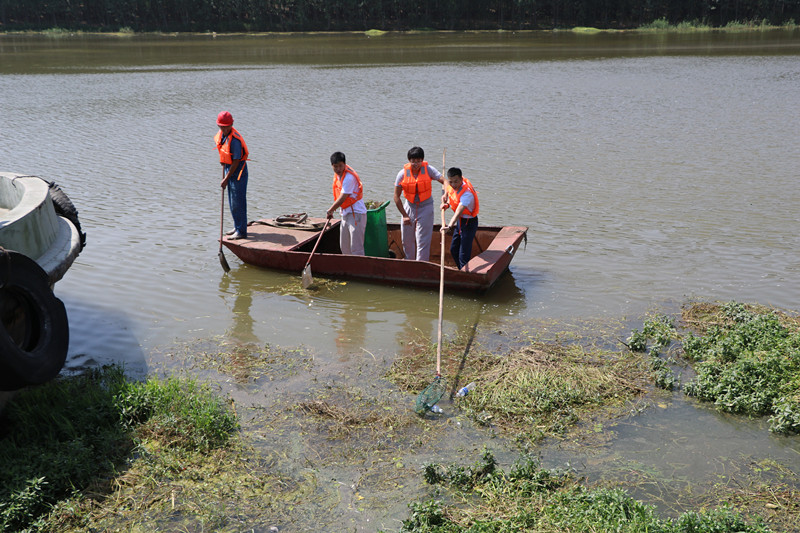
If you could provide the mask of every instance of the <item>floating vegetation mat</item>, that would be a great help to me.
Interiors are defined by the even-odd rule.
[[[306,298],[333,291],[343,286],[348,285],[346,281],[327,278],[322,278],[317,276],[313,276],[313,283],[307,288],[302,287],[302,278],[298,277],[286,283],[282,283],[275,291],[280,294]],[[312,265],[312,275],[313,273],[313,263]]]
[[[729,327],[735,324],[737,316],[741,318],[745,312],[754,315],[762,315],[771,314],[775,315],[781,324],[789,330],[796,332],[800,331],[800,317],[798,313],[757,304],[740,304],[733,302],[728,304],[707,302],[693,302],[683,306],[681,314],[681,321],[686,328],[699,333],[704,333],[713,327]]]
[[[159,354],[187,371],[213,371],[232,377],[236,383],[245,384],[266,380],[272,381],[286,379],[301,373],[308,373],[314,366],[314,355],[305,348],[284,348],[267,344],[262,346],[252,343],[238,343],[229,341],[222,337],[191,342],[181,345],[173,346]]]
[[[649,378],[641,358],[626,351],[614,352],[599,349],[589,350],[578,344],[565,344],[528,341],[528,345],[505,353],[492,353],[476,347],[465,353],[466,338],[448,343],[442,350],[442,375],[449,380],[449,391],[451,398],[461,385],[474,381],[476,388],[465,397],[456,399],[459,408],[479,424],[496,429],[508,437],[529,444],[547,436],[563,435],[569,428],[602,412],[604,416],[629,413],[631,404],[649,388]],[[430,363],[436,347],[419,344],[409,353],[399,356],[386,377],[407,392],[420,392],[430,381]]]

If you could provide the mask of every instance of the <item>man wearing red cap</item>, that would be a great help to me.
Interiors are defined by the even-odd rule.
[[[249,153],[244,139],[233,126],[233,118],[230,112],[223,111],[218,114],[217,121],[220,130],[215,137],[215,141],[220,157],[220,163],[225,171],[220,186],[224,189],[227,185],[230,210],[234,221],[234,230],[228,233],[230,239],[242,239],[247,238],[247,217],[246,194],[248,175],[247,161]]]

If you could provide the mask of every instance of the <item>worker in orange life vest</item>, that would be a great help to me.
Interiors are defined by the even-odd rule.
[[[367,210],[363,198],[363,185],[356,171],[346,164],[345,154],[341,152],[336,152],[331,155],[330,160],[334,172],[333,181],[333,193],[334,201],[325,214],[328,219],[332,218],[334,211],[341,208],[340,239],[340,246],[342,254],[357,255],[365,255],[364,245],[367,216]]]
[[[446,232],[452,229],[454,233],[451,243],[450,252],[458,268],[462,269],[471,259],[472,245],[478,226],[479,201],[477,193],[468,179],[463,177],[461,169],[452,166],[447,172],[447,183],[441,209],[451,208],[454,213],[449,223],[441,228],[443,239]]]
[[[224,170],[224,176],[220,184],[223,189],[227,186],[230,210],[234,221],[234,229],[226,234],[233,240],[247,238],[247,216],[246,193],[248,178],[248,168],[246,163],[249,153],[245,141],[239,132],[233,128],[233,118],[230,112],[223,111],[218,114],[217,123],[219,130],[215,137],[215,143],[219,152],[220,162]]]
[[[394,202],[402,217],[401,224],[401,233],[405,258],[428,261],[430,257],[430,249],[434,218],[434,200],[432,190],[432,180],[443,184],[444,180],[440,172],[424,160],[424,152],[421,147],[415,146],[408,151],[407,157],[409,161],[397,175],[395,183]]]

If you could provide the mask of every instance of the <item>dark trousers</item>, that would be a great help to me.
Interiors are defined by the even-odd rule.
[[[451,255],[460,270],[471,259],[472,244],[478,228],[478,216],[470,219],[460,219],[454,230],[450,248]]]
[[[236,176],[232,176],[227,185],[230,210],[234,221],[234,229],[243,237],[247,236],[247,231],[248,225],[246,195],[248,178],[248,174],[245,168],[238,180]]]

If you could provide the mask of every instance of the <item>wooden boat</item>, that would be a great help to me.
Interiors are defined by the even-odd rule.
[[[339,243],[340,220],[334,220],[325,232],[311,262],[311,269],[315,276],[355,279],[393,284],[438,287],[440,279],[440,225],[434,225],[430,261],[404,260],[400,224],[387,224],[388,257],[356,256],[341,254]],[[246,264],[301,274],[326,219],[308,218],[301,224],[281,224],[272,218],[251,222],[248,228],[248,239],[234,240],[224,237],[222,244]],[[449,289],[484,291],[490,288],[506,270],[523,240],[527,241],[527,227],[510,226],[498,227],[480,226],[473,244],[473,256],[463,270],[457,269],[449,253],[450,233],[445,238],[445,287]]]

